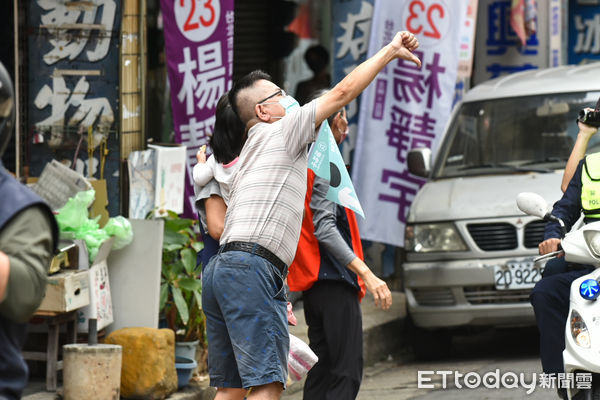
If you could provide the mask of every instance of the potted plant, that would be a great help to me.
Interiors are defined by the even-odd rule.
[[[176,357],[183,357],[195,360],[196,348],[206,349],[205,322],[201,300],[201,274],[202,266],[198,261],[198,253],[203,247],[203,243],[198,239],[198,235],[195,229],[196,220],[179,217],[174,211],[167,211],[160,214],[164,222],[164,231],[161,278],[160,299],[160,313],[166,320],[167,327],[175,331],[176,343]]]

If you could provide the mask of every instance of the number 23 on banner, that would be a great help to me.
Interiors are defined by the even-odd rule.
[[[220,0],[174,0],[174,9],[176,22],[180,31],[189,41],[200,42],[210,37],[215,30],[220,20]]]
[[[433,44],[434,42],[438,42],[444,39],[450,26],[451,17],[450,12],[443,0],[410,0],[405,2],[405,7],[402,20],[405,26],[405,29],[419,36],[419,42],[423,45]]]

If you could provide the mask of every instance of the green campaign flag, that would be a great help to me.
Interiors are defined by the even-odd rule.
[[[323,121],[318,136],[309,153],[308,166],[318,176],[329,181],[330,185],[327,193],[326,198],[358,213],[364,218],[364,213],[358,199],[351,180],[340,152],[327,121]]]

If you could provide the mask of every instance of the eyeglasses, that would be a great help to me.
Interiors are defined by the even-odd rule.
[[[278,89],[276,92],[270,95],[257,103],[258,104],[260,104],[264,103],[268,100],[280,94],[283,97],[287,96],[286,95],[285,91],[282,89]]]

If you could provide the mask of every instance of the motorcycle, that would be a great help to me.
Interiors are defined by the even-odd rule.
[[[517,205],[519,209],[529,215],[536,216],[547,221],[555,221],[561,226],[563,235],[561,242],[562,249],[536,258],[534,262],[541,262],[564,254],[566,262],[592,265],[596,268],[592,272],[573,281],[571,285],[569,315],[565,329],[565,348],[563,352],[564,370],[566,374],[579,374],[583,373],[589,377],[589,386],[582,390],[571,387],[567,387],[568,398],[600,399],[600,374],[600,356],[600,302],[596,301],[600,294],[600,286],[598,282],[600,278],[600,222],[593,222],[567,233],[563,222],[558,218],[550,214],[550,210],[545,200],[539,195],[535,193],[520,193],[517,197]]]

